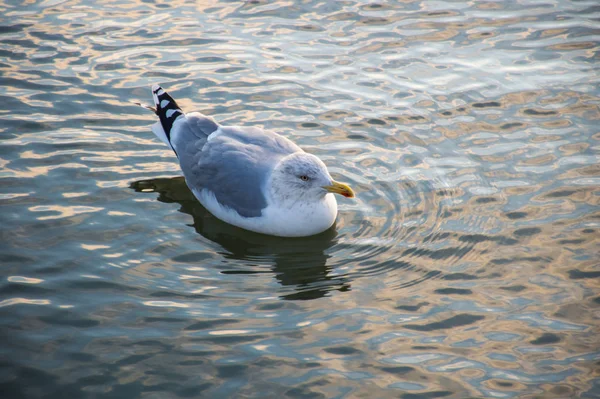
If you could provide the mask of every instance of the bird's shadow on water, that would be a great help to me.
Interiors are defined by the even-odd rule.
[[[198,234],[224,248],[222,255],[230,259],[237,259],[246,263],[270,264],[271,271],[282,287],[280,298],[288,300],[309,300],[319,298],[334,290],[341,291],[350,291],[350,282],[347,277],[331,276],[332,268],[326,264],[330,256],[327,252],[337,243],[337,233],[335,226],[320,234],[302,238],[282,238],[250,232],[223,222],[215,217],[202,206],[187,186],[183,177],[157,178],[132,182],[129,186],[137,192],[158,192],[158,200],[167,203],[177,203],[181,205],[179,211],[191,215],[194,221],[193,226]],[[223,274],[249,274],[264,273],[264,268],[257,267],[255,271],[246,267],[236,270],[222,271]]]

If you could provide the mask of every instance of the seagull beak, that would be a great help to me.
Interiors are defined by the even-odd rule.
[[[353,191],[348,185],[334,181],[333,181],[331,185],[326,186],[322,186],[326,191],[331,193],[343,195],[344,197],[351,198],[355,197],[355,195]]]

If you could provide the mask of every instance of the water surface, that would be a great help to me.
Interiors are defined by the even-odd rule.
[[[1,277],[0,284],[1,358],[0,385],[5,398],[145,397],[434,398],[587,398],[600,397],[599,281],[600,177],[599,9],[595,1],[481,2],[421,1],[389,2],[315,1],[183,2],[45,1],[0,3],[0,169]],[[199,110],[225,124],[252,125],[277,131],[323,159],[336,179],[351,183],[357,199],[339,199],[340,213],[335,228],[306,239],[284,239],[245,232],[216,220],[196,201],[182,179],[174,154],[149,131],[155,117],[131,101],[151,102],[150,85],[160,82],[185,110]]]

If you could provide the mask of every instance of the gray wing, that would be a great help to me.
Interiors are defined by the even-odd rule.
[[[185,114],[185,119],[180,123],[176,124],[171,135],[171,143],[178,156],[180,152],[185,152],[186,148],[192,144],[198,148],[201,149],[206,142],[209,135],[217,130],[220,126],[211,118],[200,113],[197,112],[193,113]]]
[[[176,147],[188,186],[193,189],[199,189],[206,188],[214,194],[219,203],[232,209],[242,216],[247,217],[259,217],[268,203],[263,189],[272,169],[282,157],[302,150],[289,140],[277,134],[252,127],[227,127],[221,126],[210,140],[200,139],[192,140],[183,145]]]

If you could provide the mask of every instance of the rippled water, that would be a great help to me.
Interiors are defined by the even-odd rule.
[[[5,398],[145,397],[440,398],[493,397],[600,398],[600,251],[599,8],[596,1],[549,1],[471,2],[419,1],[369,3],[352,1],[142,2],[34,1],[0,3],[0,113],[0,197],[3,277],[0,282],[1,357],[0,386]],[[149,131],[155,117],[130,102],[150,100],[150,84],[162,83],[186,110],[199,110],[226,124],[255,125],[278,131],[325,160],[335,178],[351,183],[358,196],[355,200],[342,199],[336,228],[307,239],[282,239],[245,232],[216,220],[194,198],[185,185],[173,154]]]

